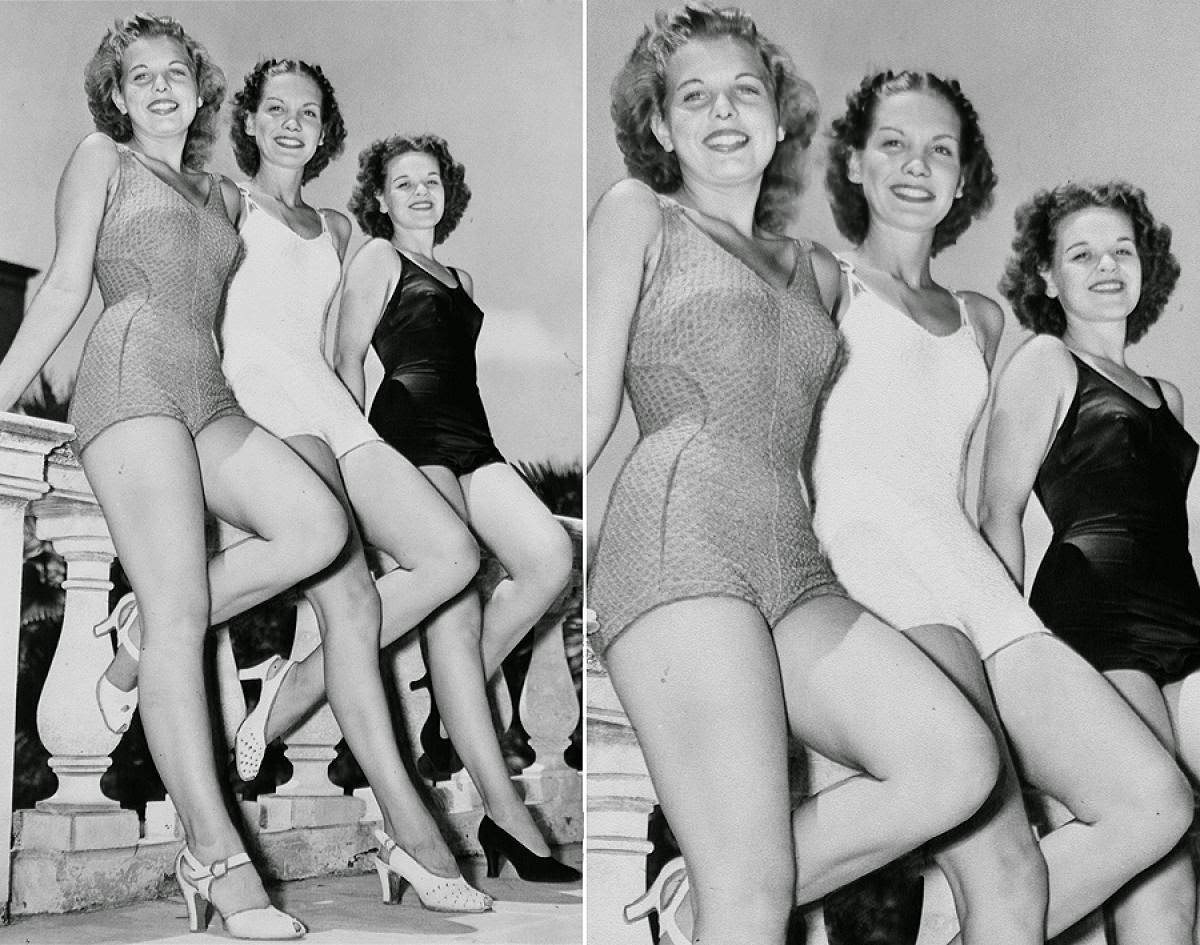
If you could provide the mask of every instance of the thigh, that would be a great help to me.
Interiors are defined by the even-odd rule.
[[[786,728],[777,661],[769,632],[761,616],[751,605],[730,597],[709,597],[666,604],[640,617],[611,644],[605,655],[612,684],[636,732],[658,796],[690,868],[712,875],[724,870],[792,868],[790,820],[786,762]]]
[[[562,559],[569,562],[572,553],[569,539],[564,529],[516,471],[503,463],[492,463],[462,477],[461,484],[469,524],[483,544],[487,546],[511,575],[537,568],[548,559]]]
[[[1077,819],[1090,823],[1123,799],[1137,799],[1149,777],[1156,783],[1174,767],[1169,754],[1113,685],[1068,646],[1052,635],[1043,634],[1017,641],[989,658],[986,665],[1000,716],[1008,733],[1018,765],[1029,782],[1068,807]]]
[[[314,528],[345,528],[345,515],[338,501],[318,474],[288,445],[242,416],[230,416],[215,421],[202,429],[195,440],[206,501],[213,514],[240,529],[269,539],[293,531],[302,524]]]
[[[191,435],[182,423],[172,418],[154,416],[127,420],[113,425],[96,437],[83,453],[81,463],[102,510],[121,564],[137,597],[144,618],[143,627],[171,627],[176,624],[177,610],[182,605],[206,615],[208,604],[204,526],[204,501],[199,464]]]
[[[1162,691],[1174,734],[1178,757],[1194,786],[1200,784],[1200,672],[1196,672],[1178,681],[1168,684]]]
[[[993,741],[985,725],[955,685],[909,640],[847,598],[825,595],[794,608],[777,626],[774,633],[792,732],[796,737],[825,757],[883,779],[913,765],[913,752],[935,751],[939,744],[961,746],[965,735],[994,757]]]
[[[343,456],[340,463],[347,491],[367,543],[384,551],[402,567],[410,569],[421,559],[423,552],[433,545],[474,545],[460,513],[454,509],[426,475],[393,449],[382,442],[371,442]],[[454,489],[462,496],[455,480]]]

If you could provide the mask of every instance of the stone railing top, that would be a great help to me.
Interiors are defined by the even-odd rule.
[[[0,412],[0,493],[23,502],[46,493],[46,460],[48,455],[74,437],[75,430],[70,424],[6,412]]]

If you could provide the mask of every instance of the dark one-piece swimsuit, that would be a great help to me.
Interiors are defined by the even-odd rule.
[[[1030,604],[1047,624],[1099,670],[1131,669],[1145,671],[1160,685],[1179,679],[1200,668],[1200,589],[1188,546],[1187,488],[1197,460],[1198,446],[1167,407],[1157,380],[1149,379],[1160,399],[1159,407],[1147,406],[1077,357],[1078,381],[1075,396],[1036,478],[1035,491],[1049,517],[1055,533],[1032,586]]]
[[[415,465],[442,465],[463,476],[485,465],[505,462],[492,439],[477,383],[475,345],[485,316],[462,286],[454,269],[456,284],[451,288],[401,254],[402,274],[371,339],[386,373],[372,405],[368,421],[385,440]]]

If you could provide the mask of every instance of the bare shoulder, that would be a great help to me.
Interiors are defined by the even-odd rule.
[[[356,269],[367,271],[380,271],[389,272],[398,266],[397,255],[389,241],[378,237],[373,237],[360,246],[353,257],[352,264]]]
[[[222,199],[226,209],[227,217],[236,224],[242,214],[242,195],[236,183],[223,175],[215,174],[215,183],[220,189]]]
[[[1004,325],[1004,312],[997,302],[988,296],[972,291],[963,291],[961,295],[966,305],[968,314],[973,325],[990,339],[998,339],[1002,333]]]
[[[352,227],[348,218],[339,211],[329,208],[322,208],[319,212],[323,216],[338,249],[340,255],[344,255],[349,242],[352,231]]]
[[[661,213],[656,193],[644,183],[633,178],[627,178],[615,184],[600,197],[592,211],[589,221],[590,227],[625,231],[628,238],[644,238],[647,242],[656,235],[661,224]]]
[[[842,277],[840,264],[832,252],[822,244],[810,241],[809,256],[812,268],[822,295],[827,300],[836,299],[840,290],[840,286]]]
[[[1002,378],[1009,386],[1028,384],[1044,391],[1051,388],[1065,390],[1073,388],[1077,381],[1077,369],[1068,349],[1059,338],[1049,334],[1039,333],[1031,336],[1020,345],[1004,367]]]

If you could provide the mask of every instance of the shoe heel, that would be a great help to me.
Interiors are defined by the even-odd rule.
[[[485,847],[484,850],[487,867],[487,876],[490,878],[499,878],[504,859],[502,852],[494,848]]]
[[[211,919],[212,906],[197,890],[184,890],[184,900],[187,907],[190,932],[195,933],[206,932]]]
[[[658,908],[658,888],[653,885],[638,898],[624,907],[624,918],[627,923],[633,923],[647,917]]]
[[[382,901],[386,904],[393,905],[400,903],[401,887],[401,878],[393,873],[385,862],[376,857],[375,866],[380,881]]]

